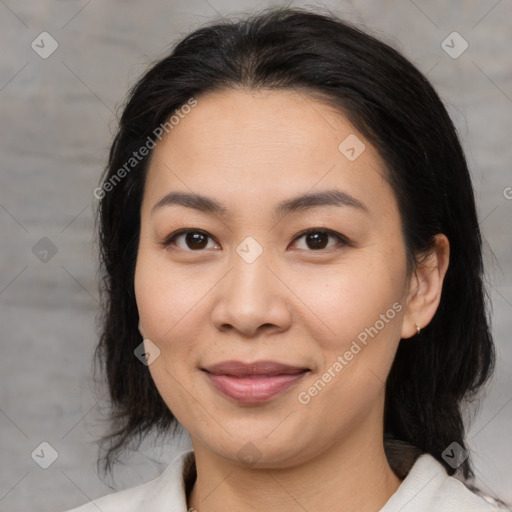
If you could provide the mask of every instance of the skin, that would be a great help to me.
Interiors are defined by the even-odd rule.
[[[395,193],[384,178],[386,170],[376,150],[340,113],[321,101],[294,91],[266,91],[228,90],[198,97],[198,105],[155,147],[149,167],[141,211],[141,232],[135,276],[135,289],[142,336],[157,345],[161,353],[148,368],[165,403],[191,435],[198,476],[187,504],[200,512],[281,510],[285,511],[339,509],[342,502],[344,511],[378,511],[402,483],[387,463],[383,446],[383,417],[386,379],[401,337],[415,343],[416,325],[423,327],[430,322],[438,306],[449,257],[449,245],[445,235],[437,235],[435,248],[411,276],[406,273],[406,254]],[[261,404],[240,404],[216,392],[199,367],[234,359],[248,362],[270,359],[311,369],[297,385]],[[361,333],[397,302],[403,307],[308,404],[299,403],[298,394],[312,386]],[[271,211],[276,203],[307,192],[318,192],[335,188],[351,194],[366,206],[367,211],[349,206],[321,206],[274,218]],[[226,205],[230,213],[226,216],[175,205],[151,210],[162,197],[173,191],[200,193]],[[346,237],[351,243],[345,245],[332,236],[318,249],[299,232],[310,228],[329,229]],[[165,248],[161,243],[171,234],[181,228],[201,229],[209,236],[199,248],[181,235]],[[349,134],[355,134],[366,147],[356,160],[350,162],[337,147]],[[235,251],[247,236],[253,237],[264,251],[250,264]],[[256,463],[244,464],[237,452],[250,442],[259,450]]]

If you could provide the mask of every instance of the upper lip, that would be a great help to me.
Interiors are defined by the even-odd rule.
[[[246,363],[239,361],[226,361],[203,368],[202,369],[214,374],[221,375],[229,375],[238,377],[242,377],[252,375],[265,375],[272,376],[286,374],[294,374],[310,370],[307,368],[298,366],[294,366],[274,361],[258,361],[250,363]]]

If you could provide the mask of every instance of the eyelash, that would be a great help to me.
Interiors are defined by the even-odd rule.
[[[312,233],[320,233],[328,235],[338,240],[338,245],[347,246],[352,246],[351,242],[344,236],[334,231],[323,228],[311,228],[301,232],[295,237],[294,241],[299,239]],[[174,244],[175,239],[179,236],[188,234],[189,233],[200,233],[215,241],[216,240],[203,230],[197,229],[187,228],[185,229],[181,229],[171,234],[167,237],[159,244],[163,247],[166,248]],[[307,252],[327,252],[337,247],[335,246],[324,249],[312,250],[307,250]],[[206,249],[192,250],[187,250],[183,249],[187,252],[202,252]]]

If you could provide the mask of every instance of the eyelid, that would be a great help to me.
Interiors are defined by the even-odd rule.
[[[295,235],[294,241],[295,241],[311,233],[323,233],[328,235],[338,240],[337,246],[334,246],[327,249],[314,250],[310,250],[306,252],[316,253],[327,252],[340,246],[340,245],[353,246],[352,242],[345,236],[337,232],[327,228],[309,228]]]
[[[309,228],[300,232],[294,237],[293,242],[311,233],[324,233],[338,240],[338,246],[340,245],[353,246],[352,242],[345,236],[333,230],[319,227],[320,228]],[[218,244],[219,243],[214,237],[204,230],[197,228],[182,228],[172,233],[161,242],[158,244],[165,248],[172,244],[173,240],[178,236],[192,232],[195,233],[201,233],[214,241]],[[311,250],[306,252],[316,253],[327,252],[337,247],[334,246],[327,249]],[[185,252],[203,252],[204,250],[188,250]]]
[[[166,247],[172,244],[172,241],[177,237],[181,235],[190,233],[190,232],[194,233],[198,233],[202,234],[218,243],[218,241],[211,235],[207,232],[201,229],[197,228],[183,228],[176,231],[165,237],[163,241],[158,244],[162,246]],[[203,252],[201,251],[191,251],[191,250],[187,252]]]

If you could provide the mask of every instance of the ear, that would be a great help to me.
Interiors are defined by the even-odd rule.
[[[449,263],[449,256],[450,250],[448,238],[443,234],[437,234],[435,237],[435,244],[428,254],[417,266],[411,277],[407,302],[402,328],[401,338],[409,338],[417,334],[416,326],[423,329],[432,320],[440,302],[443,283]]]

